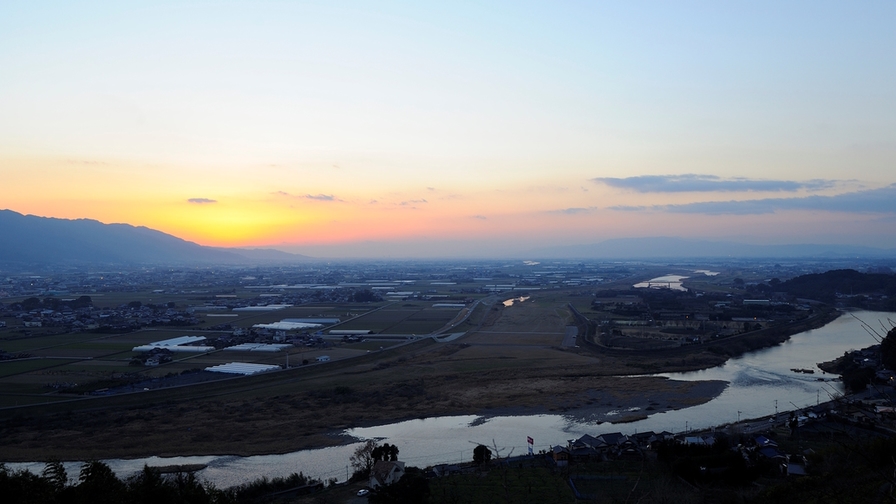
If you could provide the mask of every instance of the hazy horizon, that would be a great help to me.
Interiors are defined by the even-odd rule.
[[[203,247],[177,237],[144,227],[140,228],[127,224],[106,224],[90,219],[72,220],[25,215],[6,209],[0,209],[0,234],[14,238],[0,244],[0,261],[12,264],[137,263],[179,264],[184,263],[206,264],[255,263],[322,261],[434,260],[441,261],[567,261],[674,261],[723,262],[733,260],[836,261],[894,260],[896,249],[817,243],[774,245],[755,245],[734,241],[664,237],[617,238],[580,244],[543,244],[537,247],[491,242],[460,243],[449,241],[431,241],[426,243],[366,242],[315,247],[303,247],[290,255],[287,247]],[[395,245],[406,245],[401,252],[394,252]]]
[[[0,117],[0,170],[4,186],[3,207],[25,214],[149,227],[202,245],[275,249],[319,257],[470,257],[555,246],[592,244],[616,238],[673,237],[763,245],[834,244],[896,249],[896,80],[893,63],[895,4],[883,1],[855,4],[778,2],[665,4],[660,2],[580,4],[496,2],[422,6],[411,2],[235,3],[161,2],[4,3],[0,8]]]

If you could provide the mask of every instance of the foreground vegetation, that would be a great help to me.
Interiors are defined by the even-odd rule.
[[[776,462],[741,455],[743,446],[750,443],[750,438],[716,435],[716,443],[710,447],[665,442],[648,451],[642,459],[579,463],[564,467],[556,467],[548,455],[468,463],[452,476],[434,477],[419,469],[409,468],[402,480],[369,493],[369,503],[423,504],[543,502],[648,503],[686,504],[708,502],[777,503],[871,503],[896,501],[895,461],[896,439],[885,433],[826,422],[793,433],[783,429],[767,433],[784,451],[805,453],[805,476],[786,475]],[[362,476],[357,483],[327,486],[296,473],[287,478],[263,479],[231,489],[218,489],[187,473],[162,474],[159,469],[147,467],[129,478],[118,478],[104,463],[95,461],[84,463],[77,477],[70,479],[61,463],[53,461],[39,475],[24,471],[13,471],[0,464],[0,493],[5,503],[161,503],[231,504],[262,502],[319,504],[351,501],[366,481]]]
[[[431,504],[549,502],[693,504],[710,502],[727,503],[864,503],[893,502],[896,498],[895,460],[896,439],[886,433],[826,421],[796,432],[780,429],[765,434],[777,441],[783,451],[807,454],[791,459],[806,470],[805,474],[787,474],[779,463],[743,449],[752,443],[752,437],[716,435],[716,443],[711,446],[691,445],[669,441],[654,447],[640,460],[615,460],[572,464],[558,468],[548,456],[541,455],[467,465],[451,476],[425,478],[422,471],[410,471],[399,482],[370,495],[371,503],[427,503]],[[296,499],[301,503],[346,502],[352,493],[337,485],[315,495]]]
[[[284,499],[322,490],[323,485],[300,474],[294,474],[287,478],[263,479],[231,489],[223,490],[202,482],[191,473],[177,472],[173,474],[164,474],[157,468],[146,467],[140,472],[126,479],[118,478],[107,465],[96,460],[83,464],[76,480],[71,482],[62,464],[56,460],[48,463],[40,476],[27,471],[12,471],[0,463],[0,494],[5,502],[10,504],[27,503],[39,504],[50,503],[66,504],[70,503],[109,504],[125,503],[134,504],[147,503],[188,504],[236,504],[256,502],[280,497]]]

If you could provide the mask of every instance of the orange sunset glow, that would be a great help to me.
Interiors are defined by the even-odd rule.
[[[204,245],[271,248],[323,257],[429,257],[451,252],[471,257],[489,251],[586,244],[621,237],[676,236],[755,243],[844,243],[896,248],[896,142],[896,88],[884,62],[891,60],[893,6],[879,3],[858,10],[831,4],[808,16],[796,7],[783,7],[773,18],[734,4],[712,10],[660,4],[644,11],[624,3],[557,7],[549,4],[446,7],[398,3],[333,5],[229,2],[210,11],[200,2],[158,2],[117,5],[100,3],[44,11],[21,4],[0,6],[0,173],[4,187],[0,207],[31,215],[144,226]]]

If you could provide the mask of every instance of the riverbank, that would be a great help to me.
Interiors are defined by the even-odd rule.
[[[720,364],[729,358],[738,356],[747,352],[769,347],[780,344],[788,340],[792,335],[814,329],[821,328],[839,318],[844,313],[832,307],[819,307],[814,315],[802,320],[796,320],[723,338],[708,340],[698,345],[684,345],[675,347],[659,349],[635,349],[611,347],[602,344],[591,337],[585,337],[581,338],[586,347],[597,354],[619,356],[636,355],[646,358],[658,355],[670,356],[695,355],[705,353],[717,356]]]
[[[497,372],[477,377],[439,377],[420,382],[389,383],[390,394],[381,394],[373,387],[321,391],[237,402],[210,401],[188,404],[157,405],[143,409],[111,412],[91,411],[6,422],[2,430],[4,441],[0,456],[3,461],[66,460],[86,460],[102,458],[134,458],[150,456],[229,455],[245,456],[283,453],[342,444],[353,441],[341,433],[348,428],[386,424],[409,419],[470,414],[489,416],[507,415],[562,414],[594,421],[627,421],[633,418],[708,402],[724,389],[724,382],[685,382],[656,377],[618,377],[582,376],[574,378],[546,375],[523,377]]]

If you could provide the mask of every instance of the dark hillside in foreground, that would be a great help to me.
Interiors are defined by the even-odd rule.
[[[110,264],[219,264],[244,264],[276,261],[280,262],[301,261],[307,257],[274,251],[228,249],[206,247],[145,227],[137,227],[126,224],[104,224],[98,221],[86,219],[71,220],[24,215],[8,210],[0,210],[0,264],[11,266]]]

